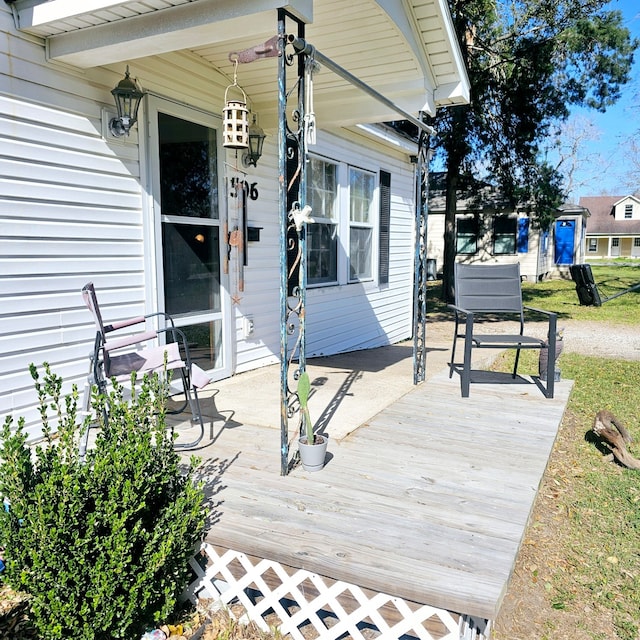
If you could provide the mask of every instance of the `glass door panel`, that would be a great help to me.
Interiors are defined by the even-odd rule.
[[[228,375],[225,353],[226,335],[225,308],[225,288],[221,280],[221,246],[218,161],[218,134],[215,127],[202,123],[204,115],[190,112],[187,107],[171,107],[165,112],[160,103],[151,113],[155,120],[150,127],[152,136],[157,132],[157,158],[155,162],[155,199],[158,210],[161,253],[159,257],[159,280],[165,311],[170,314],[187,337],[192,357],[200,367],[212,373],[214,378]]]

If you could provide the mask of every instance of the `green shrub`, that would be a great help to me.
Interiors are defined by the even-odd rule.
[[[42,639],[106,640],[119,638],[138,639],[150,625],[167,620],[189,578],[188,562],[204,529],[203,490],[194,480],[196,458],[183,470],[165,423],[165,387],[157,376],[145,377],[131,401],[123,400],[123,388],[115,384],[107,396],[94,395],[93,406],[99,416],[107,402],[109,413],[108,425],[102,424],[94,446],[83,461],[78,452],[78,442],[86,425],[78,421],[78,389],[61,399],[62,382],[45,363],[42,383],[33,364],[31,370],[39,397],[45,443],[33,451],[26,443],[23,418],[14,430],[11,418],[7,418],[0,433],[0,493],[11,501],[7,510],[0,510],[0,543],[5,549],[5,580],[14,589],[30,593],[33,621]],[[53,409],[58,434],[53,434],[48,415]]]

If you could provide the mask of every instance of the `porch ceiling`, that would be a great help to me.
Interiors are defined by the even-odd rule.
[[[422,109],[431,112],[438,106],[468,102],[468,81],[445,0],[360,0],[355,4],[341,0],[144,0],[115,2],[111,0],[17,0],[16,5],[21,30],[46,39],[49,58],[83,68],[102,66],[180,50],[189,50],[229,77],[233,75],[233,66],[228,54],[263,43],[276,33],[276,8],[283,7],[307,23],[306,39],[321,52],[406,111],[415,114]],[[399,119],[397,114],[326,69],[314,77],[315,113],[321,119],[340,125]],[[265,119],[275,115],[276,106],[274,98],[276,63],[273,58],[242,66],[239,72],[240,83],[250,98],[252,106]]]

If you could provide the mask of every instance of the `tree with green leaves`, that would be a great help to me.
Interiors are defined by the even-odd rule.
[[[483,167],[492,181],[512,203],[527,203],[535,214],[535,225],[547,230],[553,219],[553,213],[564,198],[561,175],[541,159],[541,149],[553,125],[568,118],[572,106],[586,106],[602,111],[619,99],[621,88],[628,80],[634,52],[638,45],[624,26],[620,11],[605,10],[606,0],[449,0],[450,8],[471,82],[471,104],[440,110],[434,121],[437,134],[434,139],[434,147],[444,163],[446,174],[446,205],[444,247],[443,296],[447,301],[453,299],[453,267],[456,255],[455,220],[458,187],[464,174],[478,175]]]

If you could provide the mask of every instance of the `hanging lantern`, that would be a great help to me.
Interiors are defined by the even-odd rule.
[[[248,113],[246,95],[242,89],[235,83],[226,88],[225,95],[225,106],[223,110],[223,146],[230,149],[249,149],[249,128]],[[236,88],[242,93],[243,99],[228,99],[229,90]]]

